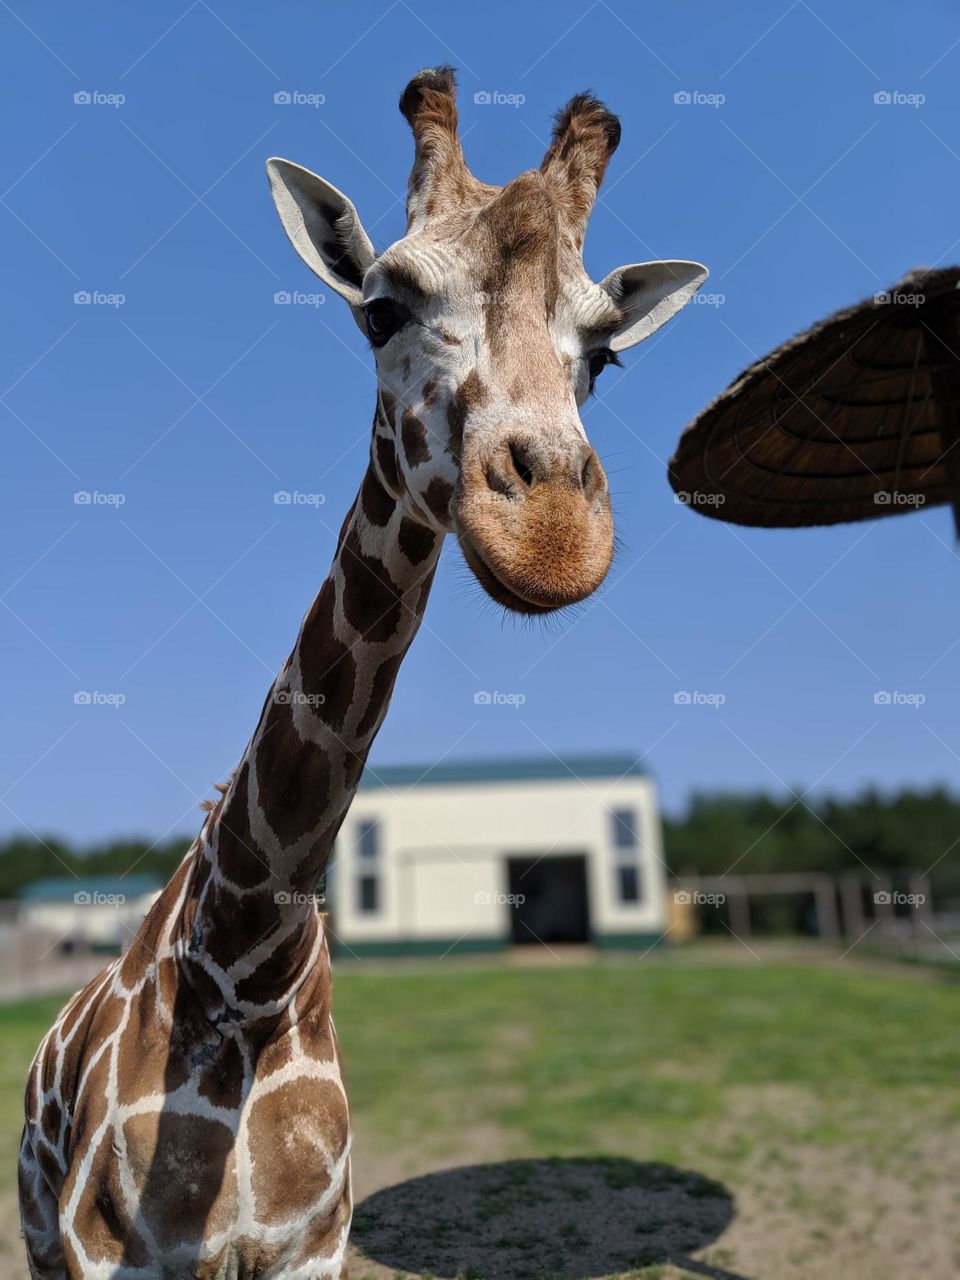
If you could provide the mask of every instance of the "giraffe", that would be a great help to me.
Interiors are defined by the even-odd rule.
[[[347,304],[374,351],[377,393],[368,466],[339,536],[333,564],[264,703],[259,723],[230,782],[208,809],[199,835],[124,954],[67,1004],[40,1046],[29,1076],[19,1173],[23,1230],[34,1280],[138,1280],[148,1277],[343,1279],[351,1214],[349,1114],[331,1008],[331,968],[325,927],[314,892],[355,791],[371,744],[383,720],[400,666],[420,624],[445,534],[454,534],[475,577],[491,599],[517,614],[546,614],[589,596],[607,575],[614,533],[606,477],[578,414],[600,371],[684,306],[707,275],[703,266],[683,261],[632,264],[591,282],[581,261],[585,227],[620,130],[618,119],[590,94],[577,95],[558,114],[542,165],[499,188],[476,180],[467,167],[458,135],[454,72],[445,66],[416,74],[399,101],[414,138],[405,235],[377,256],[347,196],[316,175],[283,159],[267,161],[273,198],[289,240],[308,267]]]

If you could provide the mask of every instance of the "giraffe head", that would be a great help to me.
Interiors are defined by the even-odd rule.
[[[584,599],[602,583],[613,557],[613,525],[606,475],[580,424],[579,410],[605,366],[657,329],[691,298],[708,274],[704,267],[688,261],[649,262],[619,267],[595,284],[581,261],[585,229],[608,161],[620,138],[619,121],[596,98],[578,94],[557,114],[550,146],[540,166],[499,187],[479,182],[467,168],[458,134],[453,71],[440,67],[419,72],[402,93],[399,106],[414,134],[415,158],[408,185],[406,234],[377,256],[351,201],[321,177],[282,159],[267,162],[273,196],[286,232],[306,265],[347,302],[374,351],[379,386],[371,457],[381,482],[412,519],[458,537],[468,564],[491,598],[519,613],[544,613]]]

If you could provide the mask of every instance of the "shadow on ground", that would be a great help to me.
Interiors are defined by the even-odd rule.
[[[666,1165],[619,1158],[517,1160],[462,1167],[425,1175],[381,1190],[356,1206],[351,1241],[368,1258],[402,1272],[434,1276],[441,1280],[596,1280],[667,1261],[695,1275],[722,1280],[744,1280],[748,1278],[695,1260],[688,1255],[714,1242],[734,1218],[734,1200],[723,1186],[696,1173]]]

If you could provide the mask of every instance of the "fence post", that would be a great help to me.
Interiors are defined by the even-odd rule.
[[[846,938],[859,938],[864,933],[865,925],[862,897],[862,882],[859,875],[849,872],[844,874],[841,880],[841,895],[843,918],[843,930]]]
[[[836,902],[836,894],[833,878],[826,874],[816,877],[815,896],[818,931],[820,937],[836,938],[839,932]]]

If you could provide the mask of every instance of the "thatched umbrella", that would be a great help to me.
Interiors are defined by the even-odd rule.
[[[914,270],[886,292],[832,315],[747,368],[684,432],[669,467],[669,480],[681,499],[708,516],[736,523],[765,527],[821,525],[879,517],[950,501],[960,537],[960,268]]]

